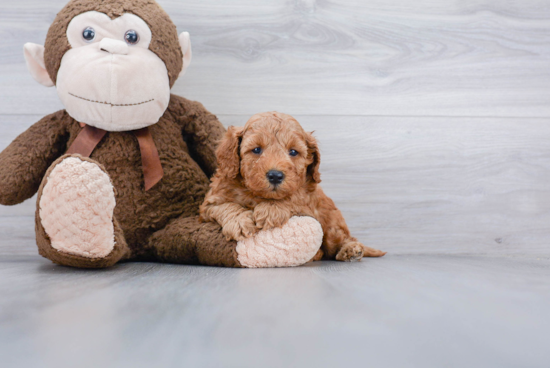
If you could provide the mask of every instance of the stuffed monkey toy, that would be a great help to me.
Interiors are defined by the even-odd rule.
[[[317,221],[308,217],[295,217],[281,228],[259,234],[239,243],[225,239],[218,224],[198,222],[199,207],[209,187],[209,178],[216,169],[215,148],[226,131],[219,121],[199,103],[170,94],[170,89],[187,68],[191,60],[190,34],[184,32],[178,36],[175,25],[161,7],[154,0],[72,0],[62,9],[49,29],[45,45],[25,44],[24,53],[30,74],[44,86],[55,86],[65,109],[44,117],[15,139],[0,155],[0,204],[16,205],[38,193],[36,215],[36,238],[40,254],[58,264],[84,268],[105,268],[122,261],[152,261],[234,267],[263,267],[294,266],[306,263],[315,255],[322,242],[322,229]]]

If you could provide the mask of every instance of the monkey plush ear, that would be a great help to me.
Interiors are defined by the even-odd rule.
[[[44,59],[44,46],[32,43],[26,43],[24,46],[24,55],[28,69],[33,78],[38,82],[43,85],[47,87],[55,86],[49,75],[46,69]]]
[[[179,37],[179,41],[183,54],[183,67],[181,72],[180,73],[179,77],[183,76],[185,73],[191,62],[192,56],[192,52],[191,45],[190,36],[188,32],[182,32]]]

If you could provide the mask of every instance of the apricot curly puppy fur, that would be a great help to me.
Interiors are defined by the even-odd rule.
[[[275,112],[256,114],[246,123],[245,127],[230,127],[217,150],[218,169],[211,182],[210,189],[200,209],[200,217],[202,221],[218,222],[222,227],[224,235],[229,239],[241,240],[250,236],[262,229],[269,229],[282,226],[293,216],[312,216],[320,222],[324,233],[322,247],[313,260],[328,259],[335,259],[339,261],[355,261],[365,257],[380,257],[387,253],[363,245],[352,236],[341,213],[330,198],[326,196],[319,185],[321,180],[319,171],[320,155],[316,141],[311,133],[306,133],[297,121],[291,116]]]

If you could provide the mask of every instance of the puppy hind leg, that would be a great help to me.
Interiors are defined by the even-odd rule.
[[[331,259],[335,259],[339,261],[359,261],[364,257],[380,257],[386,254],[386,253],[376,249],[368,247],[360,243],[356,238],[352,237],[345,221],[340,211],[336,209],[325,214],[325,235],[323,243],[323,249],[325,252],[325,258]]]
[[[347,238],[343,243],[335,258],[338,261],[343,261],[350,262],[359,261],[363,258],[364,254],[364,246],[354,238]]]
[[[308,263],[320,261],[323,259],[324,253],[322,249],[319,249],[313,258],[306,263]]]
[[[364,257],[381,257],[388,253],[364,245],[351,236],[343,243],[335,258],[339,261],[360,261]]]
[[[359,242],[356,238],[350,237],[344,241],[340,249],[336,255],[336,260],[341,261],[360,261],[364,257],[382,257],[387,253],[370,247],[368,247]]]
[[[388,253],[374,248],[368,247],[364,245],[363,246],[363,257],[381,257]]]

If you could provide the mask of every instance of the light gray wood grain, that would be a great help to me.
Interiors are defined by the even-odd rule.
[[[0,353],[3,367],[356,367],[547,367],[550,356],[547,337],[550,326],[550,261],[448,256],[389,256],[353,264],[318,262],[300,268],[247,270],[139,263],[123,264],[104,271],[90,271],[65,268],[31,257],[0,257]]]
[[[315,130],[322,154],[322,186],[342,211],[353,233],[363,242],[396,254],[457,254],[550,255],[550,125],[548,119],[490,118],[433,118],[295,116],[307,130]],[[26,243],[25,252],[33,252],[34,244],[32,221],[3,223],[5,217],[34,215],[35,198],[15,207],[0,207],[0,233],[13,234],[17,244]],[[0,116],[0,126],[10,127],[0,141],[0,149],[4,148],[14,137],[39,118],[39,116]],[[243,125],[249,116],[220,115],[220,120],[226,125]],[[14,247],[0,251],[13,255]]]
[[[186,76],[175,85],[174,92],[203,102],[217,114],[249,114],[269,110],[283,110],[293,114],[322,115],[511,116],[550,117],[550,7],[546,0],[530,0],[521,2],[485,0],[444,1],[418,0],[371,1],[353,0],[318,1],[308,0],[259,2],[251,0],[236,0],[221,2],[213,0],[160,0],[181,31],[191,31],[194,50],[194,61]],[[54,88],[48,90],[36,84],[25,70],[21,46],[26,42],[43,43],[49,25],[66,0],[0,2],[0,37],[4,40],[0,46],[0,114],[43,114],[60,107]]]
[[[227,125],[241,125],[255,112],[275,110],[294,114],[306,129],[315,131],[322,150],[322,186],[342,210],[353,233],[365,243],[391,252],[387,256],[354,264],[320,262],[293,269],[244,270],[143,263],[120,264],[108,270],[90,271],[59,267],[37,255],[34,234],[35,197],[16,207],[0,207],[0,366],[5,367],[277,367],[290,366],[341,367],[546,367],[550,358],[547,343],[550,326],[550,243],[550,4],[546,0],[506,1],[313,0],[271,1],[159,0],[181,30],[191,32],[195,59],[186,76],[177,82],[173,92],[202,102]],[[38,86],[26,72],[21,47],[26,42],[43,43],[48,27],[66,0],[0,0],[0,150],[45,114],[62,108],[54,90]]]

